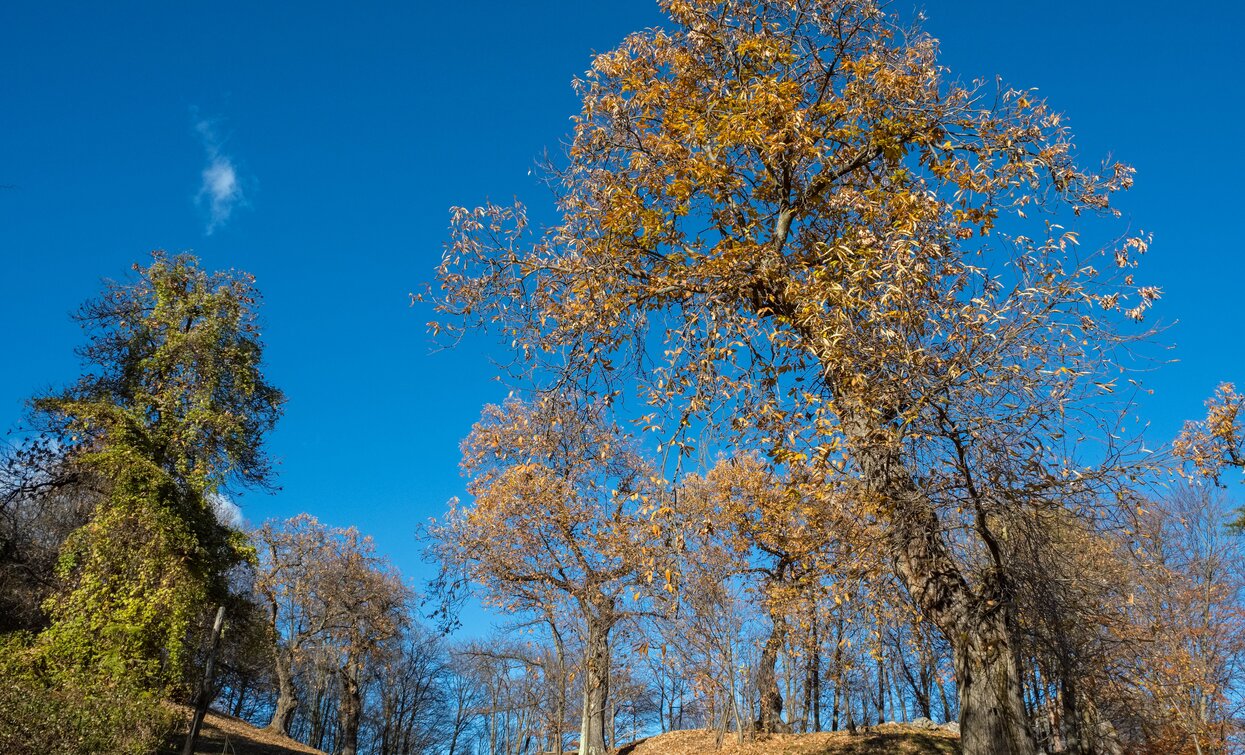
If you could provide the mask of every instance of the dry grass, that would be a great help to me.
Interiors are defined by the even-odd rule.
[[[715,733],[707,730],[676,731],[649,738],[622,748],[618,755],[956,755],[959,751],[958,736],[940,729],[927,730],[905,725],[885,724],[853,735],[845,732],[804,734],[774,734],[737,744],[734,734],[727,734],[719,744]],[[199,755],[325,755],[321,751],[253,726],[233,717],[210,711],[204,722],[195,752]],[[186,732],[184,723],[180,735],[164,752],[168,755],[179,753]],[[191,710],[185,706],[175,706],[188,723]]]
[[[325,755],[322,752],[289,738],[257,728],[242,720],[210,710],[204,721],[195,750],[195,755]],[[175,706],[183,715],[184,721],[180,733],[166,753],[180,753],[192,711],[186,706]]]
[[[718,746],[715,732],[704,730],[679,731],[656,736],[622,749],[619,755],[880,755],[884,753],[900,755],[954,755],[959,752],[959,738],[955,735],[940,729],[928,730],[902,725],[885,724],[854,735],[845,732],[802,734],[777,734],[738,744],[733,734],[726,735]]]

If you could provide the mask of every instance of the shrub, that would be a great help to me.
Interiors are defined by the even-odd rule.
[[[51,672],[41,666],[20,635],[0,639],[0,752],[10,755],[85,755],[90,754],[145,755],[154,751],[166,740],[176,723],[176,714],[163,705],[159,693],[141,689],[121,679],[108,679],[81,672]]]

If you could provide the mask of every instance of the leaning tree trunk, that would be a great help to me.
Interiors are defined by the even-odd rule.
[[[889,427],[879,425],[880,409],[873,400],[856,401],[852,395],[858,374],[839,374],[836,361],[822,357],[825,385],[838,396],[840,428],[845,435],[865,487],[882,514],[889,549],[898,577],[921,610],[946,636],[952,648],[959,690],[962,755],[1035,755],[1037,748],[1025,715],[1022,683],[1011,630],[1011,606],[999,574],[988,580],[989,585],[974,594],[959,564],[942,538],[941,524],[932,502],[924,495],[905,466],[902,453]],[[799,327],[803,315],[777,286],[763,278],[748,290],[752,305],[760,316],[776,316],[799,332],[809,349],[818,352],[818,334]],[[773,237],[780,251],[797,209],[790,208],[782,212]]]
[[[855,455],[867,487],[887,513],[889,545],[899,578],[923,612],[943,632],[951,645],[959,692],[961,749],[962,755],[1033,755],[1037,749],[1025,714],[1022,677],[1012,633],[1011,606],[999,577],[988,577],[976,593],[969,587],[961,568],[942,539],[940,522],[932,504],[919,490],[904,466],[899,452],[887,444],[873,442],[877,436],[870,433],[852,433],[860,444]],[[859,425],[844,417],[847,428],[859,429]]]
[[[610,662],[608,642],[608,626],[602,622],[589,619],[585,652],[584,688],[579,751],[579,755],[605,755],[607,751],[605,741]]]
[[[782,715],[784,702],[777,680],[777,663],[778,655],[785,641],[786,629],[786,621],[779,609],[771,607],[770,614],[772,628],[763,648],[758,668],[757,687],[760,699],[759,714],[756,724],[757,731],[764,733],[775,733],[783,730]]]

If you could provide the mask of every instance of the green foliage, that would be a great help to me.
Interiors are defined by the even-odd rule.
[[[89,370],[72,388],[33,400],[34,416],[65,450],[66,462],[103,480],[107,492],[89,521],[65,542],[58,571],[63,587],[45,606],[53,624],[39,640],[48,660],[63,668],[118,677],[155,689],[180,680],[186,658],[185,638],[198,609],[224,596],[226,570],[254,556],[243,536],[217,520],[211,499],[232,484],[267,486],[273,474],[261,440],[279,416],[283,395],[265,381],[260,371],[262,348],[254,308],[258,298],[249,276],[233,273],[205,274],[193,257],[156,255],[150,267],[136,269],[139,279],[129,284],[109,283],[102,297],[85,305],[78,315],[89,339],[79,351]]]
[[[85,305],[76,317],[87,332],[89,342],[78,351],[91,369],[71,390],[34,400],[35,411],[48,418],[55,431],[76,448],[117,468],[149,466],[199,494],[216,491],[230,482],[265,486],[271,478],[271,465],[263,449],[262,438],[279,416],[283,395],[265,381],[260,370],[263,349],[254,307],[259,300],[251,277],[242,273],[205,273],[194,258],[185,254],[169,258],[158,252],[149,268],[134,267],[140,278],[131,284],[108,283],[103,296]],[[94,443],[108,438],[102,447]]]
[[[204,555],[183,523],[169,511],[103,506],[97,516],[68,540],[62,553],[61,571],[73,588],[51,598],[46,606],[54,621],[41,637],[43,648],[54,657],[67,660],[80,669],[94,669],[105,676],[135,680],[152,687],[180,679],[186,662],[184,641],[197,607],[207,602],[211,575],[195,568],[192,559]]]
[[[153,752],[169,735],[176,723],[176,715],[161,702],[157,693],[142,688],[121,677],[109,678],[103,675],[74,672],[53,672],[41,666],[22,635],[10,635],[0,640],[0,751],[9,755],[77,755],[83,753],[115,753],[119,755],[142,755]]]

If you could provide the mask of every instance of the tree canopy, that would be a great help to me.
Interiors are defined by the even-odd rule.
[[[77,316],[88,338],[79,351],[87,367],[84,376],[65,390],[33,399],[32,418],[56,443],[62,474],[85,469],[98,479],[105,491],[85,525],[71,535],[61,553],[59,571],[65,584],[47,604],[52,621],[45,641],[54,654],[76,665],[102,664],[113,672],[165,683],[181,677],[188,623],[207,600],[222,599],[227,568],[250,557],[244,539],[216,516],[212,499],[235,486],[271,485],[272,470],[262,442],[280,414],[283,397],[261,374],[262,346],[255,308],[258,296],[250,276],[237,273],[206,273],[191,256],[156,254],[148,267],[135,266],[136,279],[126,283],[108,283],[101,297],[84,305]]]
[[[680,454],[695,450],[691,432],[717,427],[734,443],[754,443],[776,464],[816,459],[858,480],[855,501],[884,523],[890,555],[906,590],[951,641],[956,652],[965,752],[1033,752],[1014,656],[1007,519],[1018,512],[1093,502],[1124,479],[1122,449],[1099,426],[1114,422],[1093,400],[1116,385],[1121,322],[1140,318],[1160,292],[1135,282],[1132,269],[1149,242],[1135,235],[1091,252],[1057,221],[1088,215],[1115,216],[1110,196],[1132,184],[1132,169],[1116,162],[1090,170],[1077,158],[1062,118],[1032,91],[960,84],[937,63],[937,43],[868,0],[703,2],[663,1],[672,26],[633,34],[614,50],[599,55],[576,88],[582,102],[565,162],[553,169],[560,217],[548,228],[532,233],[522,205],[456,209],[441,269],[438,331],[492,325],[532,367],[532,374],[612,397],[631,392],[654,408],[640,420]],[[1105,446],[1088,453],[1090,435]]]

